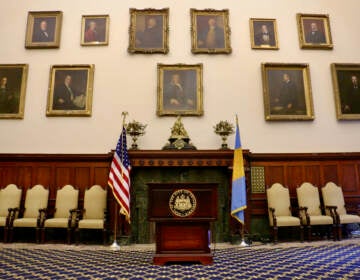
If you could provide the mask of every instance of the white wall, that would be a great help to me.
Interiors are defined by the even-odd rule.
[[[217,149],[221,143],[220,139],[213,131],[213,124],[226,119],[233,122],[238,113],[243,147],[257,153],[264,152],[341,152],[360,151],[360,130],[358,121],[336,121],[334,97],[331,79],[330,63],[360,63],[360,37],[358,33],[360,22],[358,15],[360,0],[318,0],[314,1],[294,0],[184,0],[180,1],[150,0],[125,0],[117,1],[73,0],[51,1],[47,0],[15,1],[1,0],[0,32],[2,40],[0,47],[0,63],[29,63],[29,69],[24,120],[0,120],[0,153],[106,153],[115,147],[121,128],[121,111],[129,111],[129,118],[148,124],[146,135],[140,138],[139,144],[142,149],[161,149],[169,136],[175,117],[157,117],[156,112],[157,63],[171,64],[176,63],[204,63],[204,117],[183,117],[183,122],[194,144],[200,149]],[[316,120],[307,122],[265,122],[264,117],[261,72],[260,66],[261,62],[282,62],[309,63]],[[95,64],[95,70],[92,117],[45,117],[50,66],[58,64],[81,64]],[[170,52],[166,55],[131,55],[127,53],[129,20],[129,8],[159,8],[170,7]],[[190,8],[205,9],[230,9],[231,43],[234,52],[230,55],[191,55],[190,26]],[[47,11],[60,10],[64,13],[60,49],[24,49],[25,31],[28,11]],[[297,34],[296,13],[308,13],[329,14],[334,50],[300,50]],[[81,15],[110,14],[110,46],[98,47],[80,47]],[[250,17],[277,19],[280,50],[274,51],[252,50],[250,45],[249,22]],[[233,136],[228,143],[233,147]]]

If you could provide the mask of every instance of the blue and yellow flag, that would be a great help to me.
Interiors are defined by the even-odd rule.
[[[232,187],[231,212],[231,216],[238,220],[240,223],[245,224],[244,214],[244,210],[246,209],[246,191],[245,174],[244,169],[242,148],[241,145],[239,128],[238,124],[238,120],[236,117],[236,129],[235,142],[233,164]]]

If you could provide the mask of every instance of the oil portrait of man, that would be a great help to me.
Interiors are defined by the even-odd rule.
[[[280,64],[264,63],[262,64],[263,74],[264,97],[265,111],[265,116],[267,120],[309,120],[313,119],[313,109],[311,91],[311,87],[308,75],[308,65],[304,64],[291,65],[287,67]]]

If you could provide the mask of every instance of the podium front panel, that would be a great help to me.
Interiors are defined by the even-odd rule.
[[[148,184],[149,188],[149,200],[148,217],[150,221],[171,220],[175,219],[180,220],[188,219],[197,220],[216,220],[217,216],[217,190],[218,184],[214,183],[158,183]],[[182,191],[183,190],[192,194],[191,203],[195,202],[195,209],[190,215],[186,216],[178,215],[172,211],[170,203],[173,195],[178,191]],[[190,200],[187,196],[186,199]]]

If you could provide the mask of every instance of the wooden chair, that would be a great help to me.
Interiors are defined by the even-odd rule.
[[[337,237],[340,241],[342,238],[342,234],[341,225],[343,224],[360,223],[360,216],[358,215],[348,214],[345,204],[342,188],[333,183],[334,182],[329,182],[321,189],[326,212],[326,214],[332,217],[334,222],[337,227]]]
[[[292,210],[290,202],[290,196],[288,188],[286,188],[279,183],[274,183],[271,187],[266,190],[267,200],[268,204],[269,224],[273,231],[274,243],[277,243],[278,239],[278,227],[299,227],[300,231],[300,238],[303,242],[303,226],[300,217],[296,217],[292,216]]]
[[[78,211],[75,230],[76,236],[76,242],[78,243],[80,239],[80,230],[87,230],[89,229],[102,230],[103,236],[103,243],[106,244],[107,230],[107,190],[105,190],[99,185],[95,185],[88,189],[85,190],[84,199],[84,208]]]
[[[8,234],[9,226],[12,222],[12,221],[15,217],[15,211],[19,209],[21,200],[22,189],[20,189],[14,184],[10,184],[5,187],[6,188],[0,189],[0,227],[4,227],[4,234],[3,238],[4,242],[8,242]]]
[[[42,228],[45,216],[46,209],[48,204],[49,190],[44,188],[44,186],[40,185],[36,185],[30,189],[28,189],[26,193],[24,209],[20,209],[19,217],[14,219],[9,227],[10,235],[10,240],[13,242],[14,228],[36,228],[36,242],[40,242],[40,229]]]
[[[78,206],[79,190],[70,185],[66,185],[62,188],[57,190],[54,213],[49,214],[50,218],[46,218],[42,230],[42,242],[45,242],[46,229],[50,228],[67,229],[67,243],[70,244],[71,242],[71,236],[72,230],[75,224],[76,217],[76,213]]]
[[[308,239],[310,242],[312,238],[312,234],[311,230],[312,226],[326,225],[331,227],[333,230],[334,240],[336,239],[335,234],[335,225],[332,218],[326,215],[322,215],[322,209],[320,201],[319,191],[317,187],[314,186],[310,183],[306,182],[296,189],[299,208],[301,209],[300,214],[302,221],[303,225],[306,225],[308,232]]]

